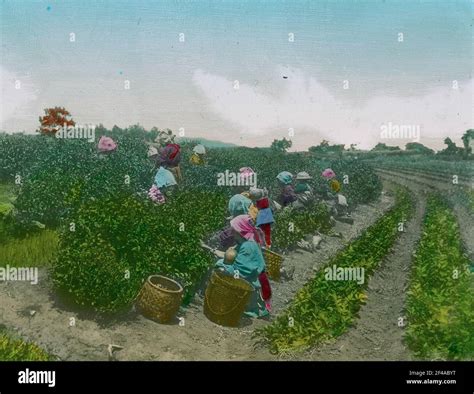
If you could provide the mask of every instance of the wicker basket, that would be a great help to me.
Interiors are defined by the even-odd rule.
[[[175,281],[160,275],[152,275],[148,277],[137,298],[136,303],[138,311],[146,317],[153,320],[163,323],[171,321],[175,316],[181,304],[183,293],[183,289],[181,285]]]
[[[237,279],[231,276],[215,271],[211,277],[205,292],[204,313],[212,322],[223,326],[236,327],[239,325],[240,319],[249,301],[251,294],[254,289],[248,282],[242,279]]]
[[[264,249],[264,252],[263,252],[266,265],[267,273],[270,279],[277,281],[281,280],[280,279],[280,270],[282,266],[283,256],[280,255],[268,249]]]

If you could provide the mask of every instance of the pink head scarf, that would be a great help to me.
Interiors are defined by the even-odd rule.
[[[102,136],[99,141],[98,144],[98,150],[101,152],[107,152],[112,151],[116,149],[117,145],[112,138],[104,136]]]
[[[242,180],[243,180],[249,177],[254,175],[256,173],[249,167],[241,167],[239,171],[240,174],[239,175]]]
[[[239,215],[230,221],[230,226],[236,231],[245,239],[254,241],[260,244],[263,240],[262,234],[260,234],[258,229],[255,227],[251,218],[249,215]]]
[[[335,177],[336,175],[334,171],[330,168],[327,168],[322,172],[322,176],[327,179],[331,179]]]

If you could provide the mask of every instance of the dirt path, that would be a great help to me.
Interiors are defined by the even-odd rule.
[[[456,200],[453,200],[455,197],[450,200],[454,202],[453,206],[455,215],[456,215],[460,230],[462,239],[467,253],[472,261],[474,261],[474,216],[471,210],[460,204],[456,204]]]
[[[416,175],[399,174],[395,175],[393,171],[379,171],[379,174],[386,179],[394,181],[406,186],[413,190],[417,190],[426,193],[433,191],[441,191],[443,196],[447,198],[451,203],[459,225],[462,239],[467,252],[473,262],[474,260],[474,215],[472,211],[460,202],[459,195],[459,186],[451,183],[449,179],[445,181],[423,179],[423,183],[420,185],[420,178]]]
[[[210,322],[202,313],[202,301],[198,298],[188,307],[181,310],[179,316],[184,317],[184,326],[180,326],[177,321],[173,324],[163,325],[152,322],[132,311],[120,320],[104,323],[66,309],[55,300],[46,271],[42,270],[40,274],[40,281],[38,285],[16,282],[0,283],[0,322],[8,328],[16,330],[19,335],[40,345],[63,360],[108,360],[107,347],[111,343],[124,347],[116,353],[117,360],[267,360],[276,358],[261,348],[255,349],[251,337],[253,329],[268,322],[260,320],[243,320],[241,328],[224,328]],[[295,268],[293,280],[280,283],[273,283],[274,298],[273,302],[274,314],[282,311],[298,290],[328,259],[377,220],[388,209],[393,205],[393,196],[384,195],[376,204],[360,206],[353,213],[354,225],[337,223],[335,231],[343,234],[343,239],[325,236],[320,249],[313,253],[298,251],[293,252],[286,257],[285,266]]]
[[[381,265],[370,279],[367,294],[367,300],[360,310],[359,317],[355,322],[355,326],[333,342],[318,347],[305,354],[300,358],[315,360],[357,360],[361,361],[378,360],[411,360],[410,353],[403,343],[403,327],[398,327],[399,317],[404,317],[404,307],[413,251],[419,238],[425,207],[425,197],[418,191],[415,196],[417,200],[414,215],[405,227],[405,231],[397,240],[391,253],[382,261]]]
[[[362,308],[353,328],[331,343],[325,344],[310,351],[292,358],[319,360],[411,360],[411,354],[403,342],[403,328],[398,327],[398,319],[403,316],[412,256],[421,233],[421,228],[428,194],[435,191],[440,191],[451,203],[459,224],[462,239],[468,253],[472,260],[474,249],[474,217],[471,211],[459,202],[458,196],[459,186],[451,184],[450,179],[442,180],[395,172],[383,170],[378,173],[385,180],[406,186],[411,190],[417,200],[416,209],[413,217],[406,227],[406,231],[397,241],[391,254],[384,259],[381,266],[374,274],[369,283],[366,303]]]

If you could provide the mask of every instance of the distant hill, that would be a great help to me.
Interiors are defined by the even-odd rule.
[[[211,140],[204,138],[177,138],[177,141],[181,143],[196,143],[194,144],[200,143],[206,147],[209,148],[233,148],[238,147],[238,145],[231,143],[224,142],[216,140]]]

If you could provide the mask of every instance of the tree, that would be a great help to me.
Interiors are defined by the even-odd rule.
[[[427,147],[420,143],[414,142],[409,142],[411,143],[407,143],[405,146],[406,151],[416,151],[417,153],[424,154],[433,154],[434,152],[433,150]]]
[[[100,137],[107,134],[109,132],[105,126],[101,123],[95,129],[95,135],[99,137]]]
[[[384,143],[379,143],[374,146],[371,151],[394,151],[399,150],[401,149],[397,146],[388,146]]]
[[[447,146],[445,149],[440,152],[438,152],[442,155],[456,155],[462,151],[463,150],[458,147],[457,147],[455,143],[454,143],[449,137],[445,138],[444,142]]]
[[[274,139],[270,147],[271,149],[272,150],[276,152],[286,152],[292,145],[292,141],[285,138],[284,138],[281,140]]]
[[[312,146],[308,149],[310,152],[317,153],[334,153],[341,154],[344,150],[344,144],[340,144],[330,145],[328,141],[327,140],[323,140],[318,146]]]
[[[379,143],[375,145],[374,148],[371,149],[371,151],[380,151],[387,150],[387,145],[384,143]]]
[[[329,147],[329,141],[325,140],[322,140],[321,144],[320,142],[320,147]]]
[[[67,127],[76,125],[70,113],[63,107],[55,107],[53,108],[48,108],[44,110],[45,115],[39,117],[40,127],[38,131],[39,132],[44,135],[55,135],[58,130],[65,125]]]
[[[308,151],[314,153],[321,153],[323,152],[323,148],[322,150],[321,146],[312,146],[308,148]]]
[[[112,128],[111,133],[115,135],[118,135],[123,133],[124,131],[123,129],[116,125],[115,124]]]
[[[468,129],[464,134],[462,137],[463,144],[464,146],[464,150],[465,156],[470,156],[468,155],[472,154],[473,149],[472,145],[474,142],[474,129]]]
[[[357,149],[357,143],[351,143],[350,146],[349,151],[356,151]]]

